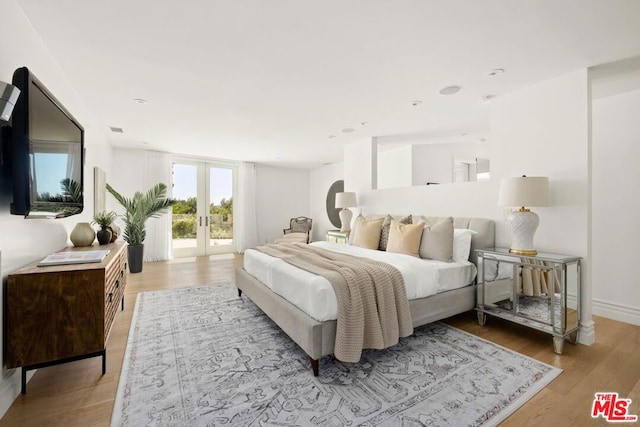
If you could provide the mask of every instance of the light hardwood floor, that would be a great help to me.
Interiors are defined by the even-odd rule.
[[[594,420],[590,415],[594,393],[600,391],[618,392],[620,397],[632,399],[630,414],[640,415],[640,327],[595,317],[597,342],[591,346],[565,344],[563,356],[554,354],[551,336],[517,325],[489,317],[485,327],[478,326],[475,312],[469,312],[446,320],[448,324],[565,370],[562,374],[501,424],[507,426],[607,425],[602,418]],[[118,313],[107,344],[107,373],[102,377],[100,357],[38,370],[28,384],[26,395],[20,395],[0,422],[0,426],[109,426],[110,419],[136,296],[138,292],[206,284],[212,284],[234,280],[236,267],[242,264],[241,254],[183,259],[166,262],[146,263],[142,273],[129,275],[125,296],[125,310]]]

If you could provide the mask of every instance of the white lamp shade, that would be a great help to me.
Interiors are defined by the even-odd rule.
[[[549,186],[547,177],[512,177],[502,179],[500,189],[498,201],[498,206],[513,207],[538,207],[549,206]]]
[[[343,208],[356,207],[357,205],[356,196],[356,192],[342,192],[340,193],[336,193],[335,206],[337,208]]]

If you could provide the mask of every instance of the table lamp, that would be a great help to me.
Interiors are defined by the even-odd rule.
[[[531,211],[527,207],[541,207],[549,205],[548,177],[528,177],[524,175],[520,177],[510,177],[502,180],[499,194],[498,205],[508,207],[517,207],[518,209],[511,212],[506,221],[512,230],[512,243],[509,252],[520,255],[535,256],[537,252],[533,245],[534,234],[539,224],[539,218],[537,214]]]
[[[352,213],[348,208],[357,206],[356,196],[356,192],[343,192],[339,193],[336,193],[335,206],[337,208],[341,208],[343,209],[339,212],[339,216],[341,221],[341,232],[350,231],[350,225],[352,217]]]

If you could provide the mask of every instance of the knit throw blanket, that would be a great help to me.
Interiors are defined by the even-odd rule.
[[[390,347],[398,343],[399,338],[411,335],[413,330],[409,306],[402,276],[397,269],[386,263],[334,252],[300,243],[280,243],[255,247],[254,249],[283,260],[299,268],[324,277],[331,283],[337,298],[338,316],[334,354],[337,359],[346,362],[359,362],[362,349],[380,349]]]

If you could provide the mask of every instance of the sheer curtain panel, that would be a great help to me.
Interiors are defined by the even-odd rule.
[[[150,218],[146,223],[146,238],[144,244],[144,261],[157,261],[171,259],[171,243],[172,239],[171,230],[171,207],[165,211],[157,218]],[[167,197],[171,197],[172,193],[171,156],[167,153],[151,151],[145,151],[144,178],[144,192],[158,183],[164,183],[167,187]]]
[[[236,251],[243,254],[246,249],[258,245],[256,208],[255,204],[256,194],[256,168],[254,163],[241,162],[239,167],[238,186],[238,199],[237,204],[234,208],[236,211],[234,229],[234,239],[236,246]]]

